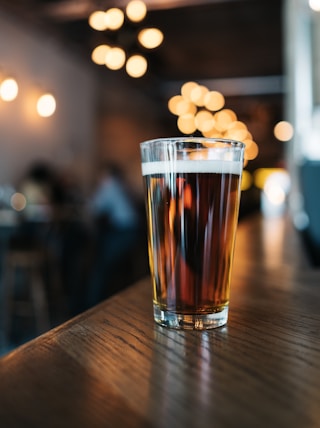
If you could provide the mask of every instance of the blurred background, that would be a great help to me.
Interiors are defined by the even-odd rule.
[[[248,152],[243,180],[240,219],[258,212],[267,219],[288,216],[300,234],[314,269],[320,265],[320,200],[317,189],[320,173],[320,57],[318,46],[320,39],[320,0],[153,0],[146,1],[94,0],[0,0],[0,241],[1,345],[4,352],[98,303],[146,274],[148,270],[144,206],[139,147],[141,141],[162,136],[203,135],[225,135],[245,140]]]

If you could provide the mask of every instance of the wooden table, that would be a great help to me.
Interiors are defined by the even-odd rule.
[[[147,427],[184,428],[188,427],[301,428],[320,427],[320,271],[312,269],[308,264],[298,235],[293,229],[289,220],[277,219],[263,219],[258,216],[241,222],[238,232],[233,279],[232,299],[228,326],[206,332],[169,330],[153,324],[152,315],[150,282],[148,277],[89,311],[30,342],[7,355],[0,362],[0,426],[4,428],[97,427]]]

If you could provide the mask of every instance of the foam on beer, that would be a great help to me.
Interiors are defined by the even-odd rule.
[[[142,163],[142,175],[160,174],[177,173],[209,173],[230,174],[241,175],[242,167],[242,163],[238,161],[204,160],[177,160],[172,162],[167,161],[163,161],[149,162]]]

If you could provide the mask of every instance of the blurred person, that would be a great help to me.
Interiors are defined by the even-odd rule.
[[[93,217],[96,240],[96,250],[95,252],[91,280],[89,284],[88,297],[88,302],[89,306],[94,305],[114,292],[114,282],[120,269],[124,272],[129,268],[124,265],[124,258],[129,256],[137,241],[139,236],[139,226],[140,222],[139,215],[135,202],[126,185],[121,169],[115,163],[105,163],[102,168],[98,185],[89,203],[89,211]]]
[[[25,242],[29,245],[33,242],[39,242],[50,258],[51,264],[55,266],[57,276],[59,276],[61,284],[61,291],[66,299],[68,315],[72,316],[78,313],[83,309],[86,291],[86,284],[85,279],[88,269],[86,262],[91,245],[89,233],[81,215],[80,196],[74,195],[71,178],[63,173],[44,161],[38,161],[31,165],[20,181],[18,189],[26,198],[27,203],[26,207],[21,213],[21,222],[16,234],[20,240]]]

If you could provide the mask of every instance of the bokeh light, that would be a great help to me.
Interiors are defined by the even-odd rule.
[[[0,96],[2,100],[7,102],[12,101],[17,97],[18,93],[18,85],[15,79],[11,78],[7,78],[1,83],[0,88]]]
[[[235,112],[228,108],[224,108],[225,104],[225,98],[219,91],[211,91],[205,86],[192,81],[184,83],[181,87],[180,94],[172,96],[168,101],[168,108],[171,113],[178,116],[177,123],[178,129],[185,134],[192,134],[198,130],[205,138],[223,138],[236,140],[244,142],[246,146],[245,155],[244,166],[246,166],[249,160],[253,160],[258,156],[259,148],[252,136],[245,123],[239,120]]]
[[[188,113],[189,114],[185,114],[178,117],[177,122],[178,127],[183,133],[187,134],[191,134],[196,131],[196,127],[194,117],[192,114]]]
[[[106,30],[108,26],[105,12],[100,10],[97,10],[90,14],[88,21],[90,27],[97,31],[102,31]]]
[[[118,70],[124,66],[126,60],[126,56],[125,52],[122,48],[118,47],[111,47],[106,54],[105,60],[105,64],[109,69],[114,70]]]
[[[145,58],[141,55],[133,55],[127,60],[126,65],[126,70],[128,75],[134,78],[139,78],[143,76],[146,72],[148,66],[146,58]]]
[[[11,207],[16,211],[21,211],[25,209],[27,202],[26,198],[23,194],[19,192],[15,192],[11,197],[10,202]]]
[[[111,48],[109,45],[104,44],[96,47],[92,52],[91,57],[93,62],[99,65],[105,65],[105,62],[106,56],[108,52]]]
[[[309,0],[309,5],[311,9],[317,12],[320,12],[320,0]]]
[[[124,14],[122,10],[118,8],[109,8],[105,13],[105,17],[107,28],[111,30],[117,30],[121,28],[124,22]]]
[[[138,40],[140,44],[144,47],[148,49],[153,49],[161,45],[162,42],[164,37],[162,31],[157,28],[145,28],[140,31],[138,35]]]
[[[242,174],[241,186],[241,190],[244,191],[250,189],[253,183],[253,179],[252,175],[249,171],[245,170],[244,170]]]
[[[213,111],[217,111],[223,108],[225,104],[225,99],[223,95],[220,92],[216,91],[210,91],[205,94],[204,99],[204,106],[209,110]]]
[[[143,1],[139,0],[132,0],[127,4],[126,9],[126,14],[129,20],[133,22],[138,22],[142,21],[145,17],[147,12],[147,8],[145,3]]]
[[[275,125],[274,130],[274,134],[276,138],[280,141],[287,141],[291,140],[294,134],[294,130],[292,125],[289,122],[285,121],[280,121]]]
[[[37,106],[37,111],[40,117],[49,117],[53,115],[56,109],[56,101],[53,95],[48,93],[43,95],[38,99]]]

